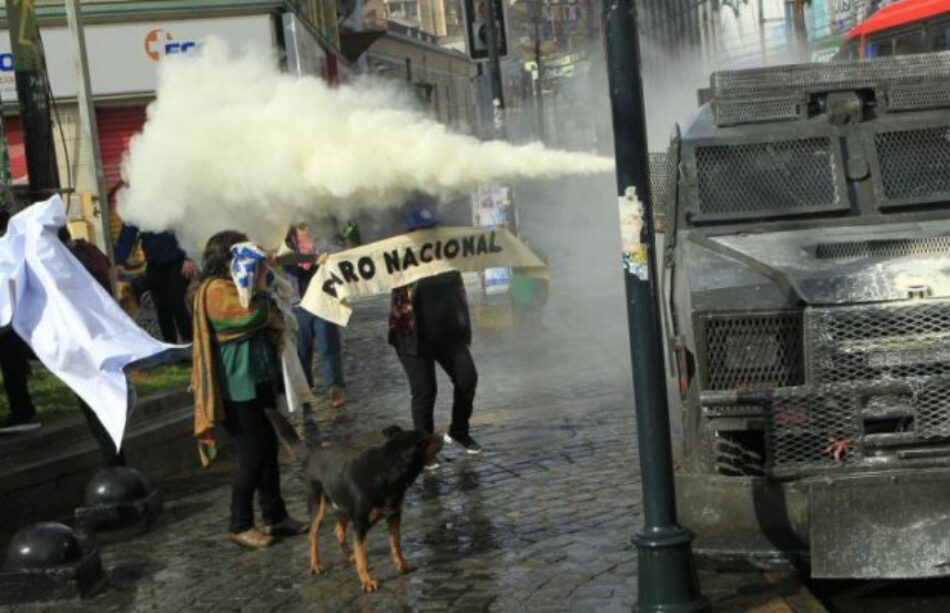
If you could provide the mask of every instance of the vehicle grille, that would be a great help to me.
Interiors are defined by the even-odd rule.
[[[700,314],[696,318],[697,336],[706,347],[699,351],[703,388],[709,390],[749,390],[798,385],[803,383],[802,321],[800,312],[774,312],[776,313]]]
[[[917,436],[926,440],[950,438],[950,383],[945,379],[936,379],[925,382],[915,389],[915,424]]]
[[[839,208],[840,199],[835,178],[835,159],[830,138],[809,138],[769,143],[705,146],[695,148],[699,207],[697,220],[756,218],[808,213]]]
[[[900,85],[896,85],[890,88],[887,94],[887,109],[891,111],[904,111],[937,108],[950,106],[950,80],[945,79],[935,79],[929,82]]]
[[[864,465],[882,466],[885,456],[874,457],[880,450],[918,448],[922,444],[940,442],[950,438],[950,377],[926,377],[905,379],[897,382],[863,382],[776,389],[765,399],[767,472],[774,476],[793,476],[807,469],[835,467],[842,468]]]
[[[845,389],[825,389],[808,386],[776,390],[768,405],[766,424],[766,448],[770,472],[799,468],[842,465],[859,461],[861,457],[858,412],[858,397]]]
[[[942,126],[930,128],[877,133],[874,140],[880,167],[883,194],[887,200],[928,199],[950,198],[950,127]]]
[[[903,239],[883,239],[826,243],[819,244],[816,249],[816,258],[821,259],[840,259],[866,257],[899,257],[911,255],[920,255],[950,253],[950,236],[934,236],[925,238]]]
[[[716,98],[742,98],[773,97],[802,90],[819,91],[838,91],[875,88],[882,85],[915,84],[925,80],[933,81],[950,77],[950,51],[941,53],[906,55],[877,59],[873,62],[860,61],[852,62],[829,62],[786,65],[755,69],[722,71],[711,74],[712,91]]]
[[[803,101],[795,98],[767,98],[763,99],[727,100],[718,100],[714,102],[713,107],[715,112],[717,125],[723,126],[757,122],[762,122],[797,119],[801,114],[802,108],[806,106]]]
[[[675,177],[675,171],[671,168],[672,158],[666,153],[649,153],[649,162],[650,178],[655,230],[659,232],[665,231],[667,221],[673,209],[671,199],[672,195],[671,182]]]
[[[806,363],[807,381],[818,384],[822,383],[888,379],[945,374],[950,373],[950,300],[929,300],[886,304],[862,305],[807,310],[805,315]]]

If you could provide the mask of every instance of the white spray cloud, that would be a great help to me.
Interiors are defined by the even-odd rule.
[[[549,150],[538,144],[515,146],[500,142],[485,142],[455,133],[409,106],[405,97],[389,86],[364,80],[352,86],[331,88],[316,78],[297,78],[278,71],[275,60],[251,53],[233,56],[222,42],[209,39],[197,57],[167,60],[161,68],[156,100],[148,109],[148,119],[142,133],[132,140],[122,173],[130,187],[119,194],[119,211],[123,219],[147,231],[174,230],[184,248],[195,252],[211,234],[223,229],[239,229],[254,239],[272,244],[290,222],[326,214],[381,210],[401,202],[414,189],[436,194],[468,189],[490,180],[605,172],[613,170],[613,160],[586,154]]]

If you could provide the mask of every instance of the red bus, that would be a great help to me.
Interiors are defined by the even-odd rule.
[[[871,59],[880,57],[942,51],[950,49],[950,0],[899,0],[880,9],[848,32],[845,40],[834,59]]]

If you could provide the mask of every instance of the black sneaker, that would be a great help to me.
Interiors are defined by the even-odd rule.
[[[447,432],[444,436],[444,441],[449,444],[454,443],[464,448],[467,453],[474,455],[482,452],[482,448],[469,434],[459,435],[452,435]]]
[[[4,419],[0,421],[0,434],[9,434],[29,432],[40,428],[41,424],[36,419],[34,414],[27,417],[22,417],[13,415],[9,415]]]

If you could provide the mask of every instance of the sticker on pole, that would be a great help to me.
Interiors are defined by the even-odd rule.
[[[624,195],[619,198],[619,208],[623,264],[625,271],[645,282],[649,277],[648,269],[647,250],[642,240],[642,234],[644,214],[643,204],[637,199],[635,187],[631,186],[625,189]]]

